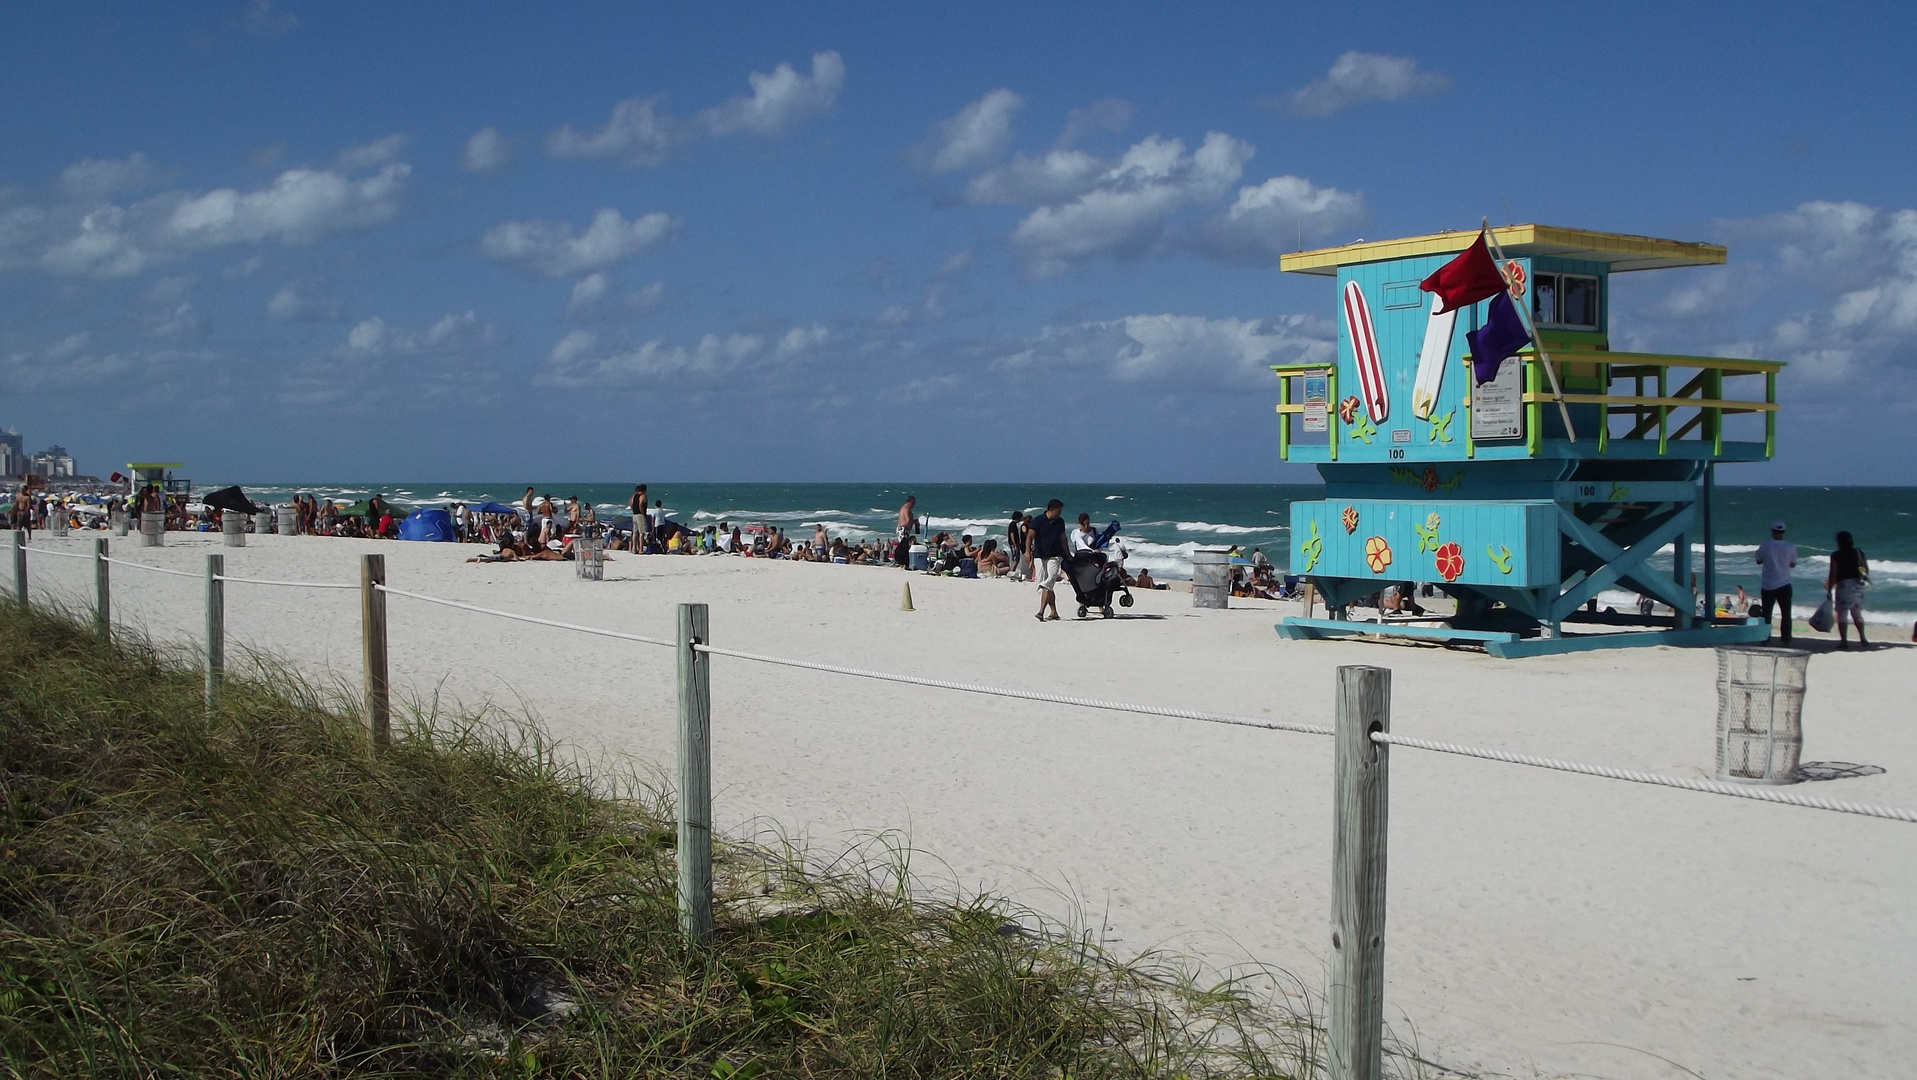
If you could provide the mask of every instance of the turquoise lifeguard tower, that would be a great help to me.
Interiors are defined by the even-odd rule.
[[[1292,504],[1290,570],[1315,586],[1331,617],[1288,617],[1277,628],[1288,639],[1370,633],[1478,645],[1501,658],[1639,645],[1711,645],[1762,642],[1769,630],[1761,621],[1714,613],[1715,566],[1710,507],[1717,464],[1768,460],[1774,451],[1778,362],[1611,351],[1608,333],[1612,275],[1622,272],[1724,264],[1727,251],[1715,245],[1534,225],[1485,230],[1514,301],[1529,317],[1536,339],[1481,384],[1475,379],[1467,334],[1485,323],[1489,300],[1443,314],[1419,282],[1478,240],[1478,230],[1354,244],[1281,256],[1281,271],[1336,278],[1339,299],[1336,361],[1277,365],[1281,456],[1318,465],[1326,499]],[[1435,583],[1457,602],[1456,614],[1443,619],[1355,621],[1348,610],[1360,598],[1405,581]],[[1666,613],[1596,610],[1607,588],[1650,596]],[[1671,568],[1653,567],[1651,557],[1669,544]],[[1697,575],[1692,543],[1702,542],[1701,580]]]

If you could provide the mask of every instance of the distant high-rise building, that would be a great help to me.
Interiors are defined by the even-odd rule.
[[[30,467],[32,473],[52,479],[72,478],[75,474],[75,461],[64,447],[57,444],[32,456]]]
[[[24,450],[24,438],[19,432],[10,429],[0,433],[0,477],[13,478],[25,474],[28,466],[27,456]]]

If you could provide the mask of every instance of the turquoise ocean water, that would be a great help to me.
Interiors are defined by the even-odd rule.
[[[1323,497],[1317,485],[771,484],[652,484],[651,495],[663,500],[672,518],[693,527],[723,521],[780,526],[796,538],[810,537],[814,523],[823,522],[832,534],[867,539],[887,532],[906,493],[914,493],[933,530],[1002,536],[1011,510],[1039,510],[1050,497],[1063,500],[1070,516],[1087,511],[1100,524],[1118,517],[1133,552],[1129,565],[1166,577],[1188,578],[1192,551],[1201,546],[1257,547],[1282,567],[1289,560],[1288,513],[1289,502]],[[1752,554],[1773,519],[1785,519],[1801,556],[1795,600],[1806,614],[1818,601],[1834,531],[1848,528],[1871,560],[1874,583],[1867,600],[1872,621],[1908,625],[1917,620],[1917,488],[1718,487],[1714,512],[1720,595],[1741,585],[1754,596],[1758,588]],[[378,492],[407,507],[487,500],[515,503],[527,484],[520,482],[485,484],[412,482],[245,486],[253,498],[284,502],[299,491],[350,502]],[[631,485],[556,483],[534,485],[541,493],[592,501],[603,516],[624,512]],[[1622,604],[1630,598],[1619,593],[1605,602]]]

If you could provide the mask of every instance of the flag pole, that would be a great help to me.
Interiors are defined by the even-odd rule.
[[[1547,374],[1551,386],[1553,397],[1559,407],[1569,440],[1572,444],[1577,441],[1574,428],[1562,392],[1557,373],[1532,319],[1529,305],[1512,293],[1510,280],[1505,271],[1506,258],[1487,217],[1483,219],[1484,232],[1499,264],[1500,275],[1504,278],[1506,291],[1530,335]]]

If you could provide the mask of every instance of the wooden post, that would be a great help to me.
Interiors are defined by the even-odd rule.
[[[1329,1075],[1332,1080],[1380,1080],[1382,1073],[1382,1041],[1386,899],[1387,746],[1371,741],[1372,732],[1389,732],[1390,669],[1365,666],[1342,666],[1337,669],[1333,913],[1327,994],[1329,1014]]]
[[[96,629],[103,641],[110,641],[112,632],[109,567],[108,557],[109,541],[103,537],[95,540],[94,560],[96,593]]]
[[[29,607],[26,540],[27,532],[16,529],[13,533],[14,589],[17,605],[24,609]]]
[[[223,555],[209,552],[206,557],[205,579],[205,701],[207,709],[211,711],[216,705],[224,674],[224,648]]]
[[[708,607],[704,604],[678,604],[677,675],[678,719],[678,828],[677,832],[678,904],[682,934],[693,946],[709,943],[713,930],[711,847],[711,773],[709,656],[692,646],[709,643]]]
[[[390,708],[387,637],[386,598],[380,587],[385,584],[384,556],[380,554],[367,554],[362,556],[361,577],[361,598],[365,715],[369,735],[376,749],[390,744]]]

